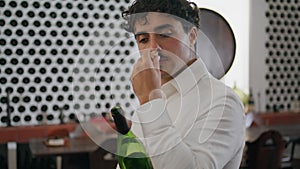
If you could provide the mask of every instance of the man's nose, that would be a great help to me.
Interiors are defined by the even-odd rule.
[[[158,40],[154,37],[151,37],[150,40],[150,46],[149,47],[153,49],[161,49],[161,47]]]

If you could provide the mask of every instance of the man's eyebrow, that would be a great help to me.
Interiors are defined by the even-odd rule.
[[[169,28],[173,28],[174,26],[170,24],[163,24],[165,25],[161,25],[159,26],[154,28],[154,32],[149,32],[143,31],[135,33],[134,36],[136,37],[140,35],[145,35],[151,33],[155,33],[159,32],[164,29]]]
[[[155,28],[154,29],[155,32],[158,32],[164,29],[169,28],[173,28],[174,26],[170,24],[165,24],[160,26],[159,26]]]
[[[135,38],[138,36],[143,35],[149,34],[147,32],[143,31],[142,32],[138,32],[134,34]]]

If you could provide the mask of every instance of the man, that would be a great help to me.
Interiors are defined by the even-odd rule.
[[[198,7],[194,3],[183,0],[136,0],[123,14],[123,18],[127,21],[126,29],[134,34],[139,49],[140,57],[134,66],[131,78],[133,89],[140,103],[132,119],[132,130],[142,141],[151,159],[154,169],[232,169],[239,168],[245,139],[244,114],[243,106],[232,90],[210,75],[201,59],[197,58],[196,47],[197,35],[200,17]]]

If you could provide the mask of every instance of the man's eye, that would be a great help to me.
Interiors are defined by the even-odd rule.
[[[148,38],[141,38],[139,41],[139,43],[146,43],[148,40]]]

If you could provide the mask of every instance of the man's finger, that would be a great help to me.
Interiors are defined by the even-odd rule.
[[[152,59],[154,68],[158,70],[160,69],[159,60],[160,60],[160,56],[158,54],[152,57],[154,58]]]
[[[141,59],[143,62],[144,63],[149,63],[144,66],[150,65],[152,66],[151,62],[152,63],[151,59],[152,51],[151,52],[148,48],[147,50],[143,50],[141,53]]]

